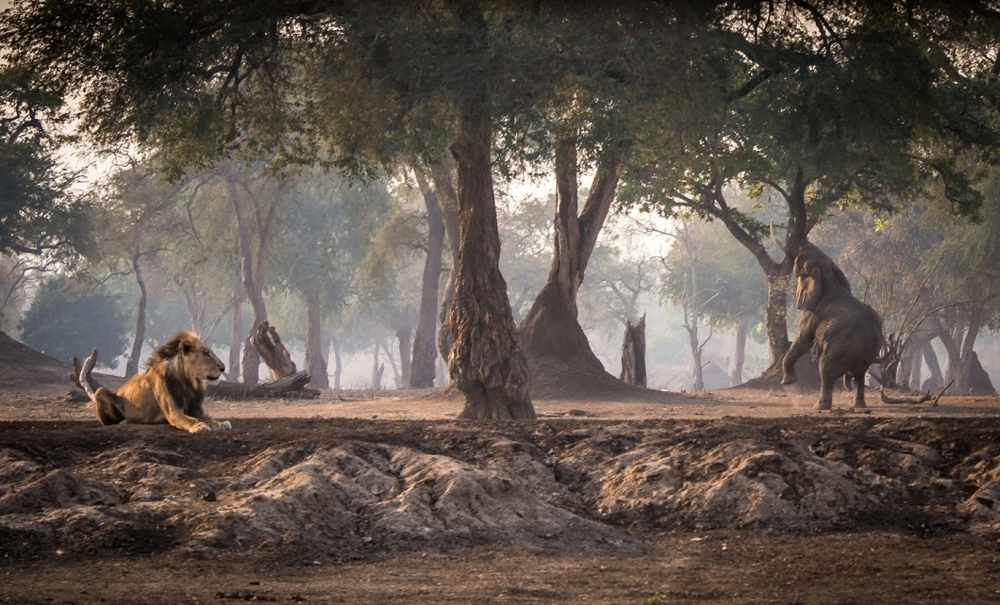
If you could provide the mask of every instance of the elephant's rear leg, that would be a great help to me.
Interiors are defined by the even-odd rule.
[[[853,406],[855,408],[866,408],[865,395],[865,387],[864,380],[865,372],[861,372],[861,374],[853,374],[853,378],[856,390]]]

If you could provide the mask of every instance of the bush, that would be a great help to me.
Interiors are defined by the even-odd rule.
[[[22,342],[48,355],[64,361],[70,360],[74,356],[85,358],[94,347],[98,348],[103,363],[110,364],[125,352],[128,344],[128,314],[115,296],[99,288],[95,288],[63,276],[55,276],[44,281],[30,307],[19,322]]]

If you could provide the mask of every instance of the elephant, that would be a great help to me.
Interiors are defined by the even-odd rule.
[[[843,375],[845,387],[850,388],[850,379],[855,382],[854,408],[866,408],[864,393],[864,377],[870,365],[881,362],[880,353],[885,344],[881,319],[874,309],[852,295],[849,282],[841,269],[818,247],[807,241],[786,248],[774,237],[775,242],[793,261],[793,274],[796,279],[796,304],[801,313],[797,335],[782,360],[782,384],[791,384],[797,381],[794,369],[796,361],[816,344],[818,352],[818,365],[821,383],[821,394],[815,410],[828,410],[832,408],[832,392],[835,381]]]

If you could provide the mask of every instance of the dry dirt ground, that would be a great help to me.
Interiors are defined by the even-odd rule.
[[[191,436],[166,426],[99,426],[91,407],[64,399],[70,388],[64,364],[0,341],[0,603],[231,603],[239,601],[330,603],[1000,603],[1000,399],[943,397],[938,407],[881,404],[873,393],[867,413],[847,413],[848,394],[837,394],[833,413],[812,412],[813,395],[758,390],[728,391],[699,396],[631,391],[565,377],[557,368],[534,368],[536,421],[498,423],[456,420],[462,402],[443,392],[327,392],[315,400],[209,401],[208,412],[233,423],[233,431]]]

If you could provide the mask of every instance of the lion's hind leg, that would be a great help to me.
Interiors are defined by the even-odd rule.
[[[120,397],[103,387],[99,387],[96,392],[92,395],[92,401],[95,403],[98,417],[102,425],[111,425],[120,423],[124,421],[125,417],[120,408]]]

